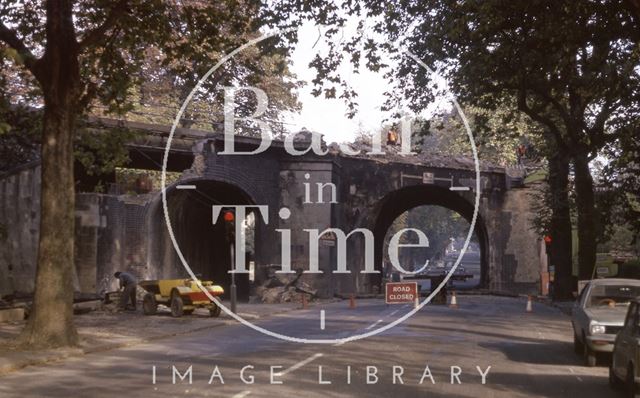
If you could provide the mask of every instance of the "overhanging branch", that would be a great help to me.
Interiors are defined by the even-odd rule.
[[[558,129],[555,123],[550,119],[541,115],[537,112],[533,111],[527,103],[526,98],[526,88],[521,88],[517,90],[517,106],[519,110],[523,112],[535,121],[544,125],[551,131],[557,132]]]
[[[20,60],[27,69],[37,78],[40,76],[36,66],[38,60],[14,31],[8,28],[4,23],[0,23],[0,40],[16,51],[20,58]]]
[[[128,11],[128,0],[120,0],[111,9],[104,22],[99,26],[94,29],[87,32],[80,41],[79,45],[82,50],[90,46],[94,46],[103,42],[107,39],[107,32],[117,25],[118,19]]]

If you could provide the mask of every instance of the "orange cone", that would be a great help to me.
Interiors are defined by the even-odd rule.
[[[350,296],[350,303],[349,308],[356,308],[355,297],[352,293]]]
[[[526,307],[526,313],[531,313],[533,312],[532,305],[532,297],[533,296],[529,295],[528,296]]]
[[[458,307],[456,293],[455,291],[452,291],[452,295],[449,307],[457,309]]]

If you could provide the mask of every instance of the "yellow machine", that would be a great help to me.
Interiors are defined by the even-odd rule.
[[[154,315],[157,311],[158,304],[162,304],[168,306],[171,310],[172,317],[179,317],[185,314],[191,314],[197,308],[207,308],[212,317],[218,317],[221,312],[221,308],[211,301],[205,292],[201,290],[196,281],[192,279],[173,279],[171,280],[153,280],[141,281],[138,285],[148,292],[143,299],[143,311],[145,315]],[[200,281],[201,285],[209,292],[212,297],[220,296],[224,293],[224,289],[218,285],[214,285],[212,281]]]

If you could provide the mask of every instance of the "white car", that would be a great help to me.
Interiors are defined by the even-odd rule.
[[[582,291],[573,309],[572,320],[574,335],[574,348],[577,354],[583,354],[586,366],[595,366],[597,361],[597,353],[612,353],[616,335],[622,328],[629,303],[635,298],[640,296],[640,280],[628,279],[615,279],[598,279],[589,281]]]
[[[640,368],[639,364],[640,354],[640,301],[634,300],[629,307],[624,325],[621,331],[617,335],[611,363],[609,370],[609,383],[613,389],[621,389],[625,384],[630,397],[640,398]]]

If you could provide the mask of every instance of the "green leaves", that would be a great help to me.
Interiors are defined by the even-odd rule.
[[[131,142],[139,135],[132,131],[124,128],[102,130],[85,128],[78,131],[75,148],[75,158],[83,167],[88,175],[97,175],[110,173],[118,166],[127,165],[129,158],[129,152],[127,144]]]
[[[0,122],[0,135],[3,135],[7,133],[11,130],[11,125],[8,124],[8,123],[1,121]]]
[[[88,114],[167,124],[172,121],[179,107],[199,78],[225,54],[260,35],[265,23],[265,6],[258,0],[189,1],[137,0],[85,0],[73,6],[73,26],[80,51],[79,57],[81,81],[77,82],[81,94],[71,110],[80,121]],[[295,90],[300,84],[288,70],[286,46],[277,37],[241,54],[218,71],[195,98],[185,115],[183,126],[209,130],[218,129],[222,110],[211,103],[220,103],[221,85],[249,85],[261,87],[268,92],[270,101],[266,116],[275,121],[281,112],[299,109]],[[0,2],[0,22],[10,27],[19,43],[4,43],[5,35],[0,36],[0,61],[3,65],[0,75],[0,87],[7,92],[7,101],[40,108],[44,94],[33,77],[26,77],[31,71],[23,68],[17,48],[26,47],[37,56],[42,56],[47,45],[44,28],[46,20],[44,5],[41,1],[25,1],[18,5]],[[125,161],[127,135],[117,131],[112,134],[98,134],[80,129],[75,156],[90,174],[102,174]],[[252,109],[253,98],[243,98],[239,113]],[[0,134],[8,132],[13,123],[0,118]],[[287,16],[280,10],[274,17],[283,20]],[[20,162],[23,157],[11,157],[13,161]],[[326,9],[327,16],[332,13],[333,6]],[[11,63],[11,68],[5,69],[4,63]],[[75,46],[70,42],[63,45]]]

